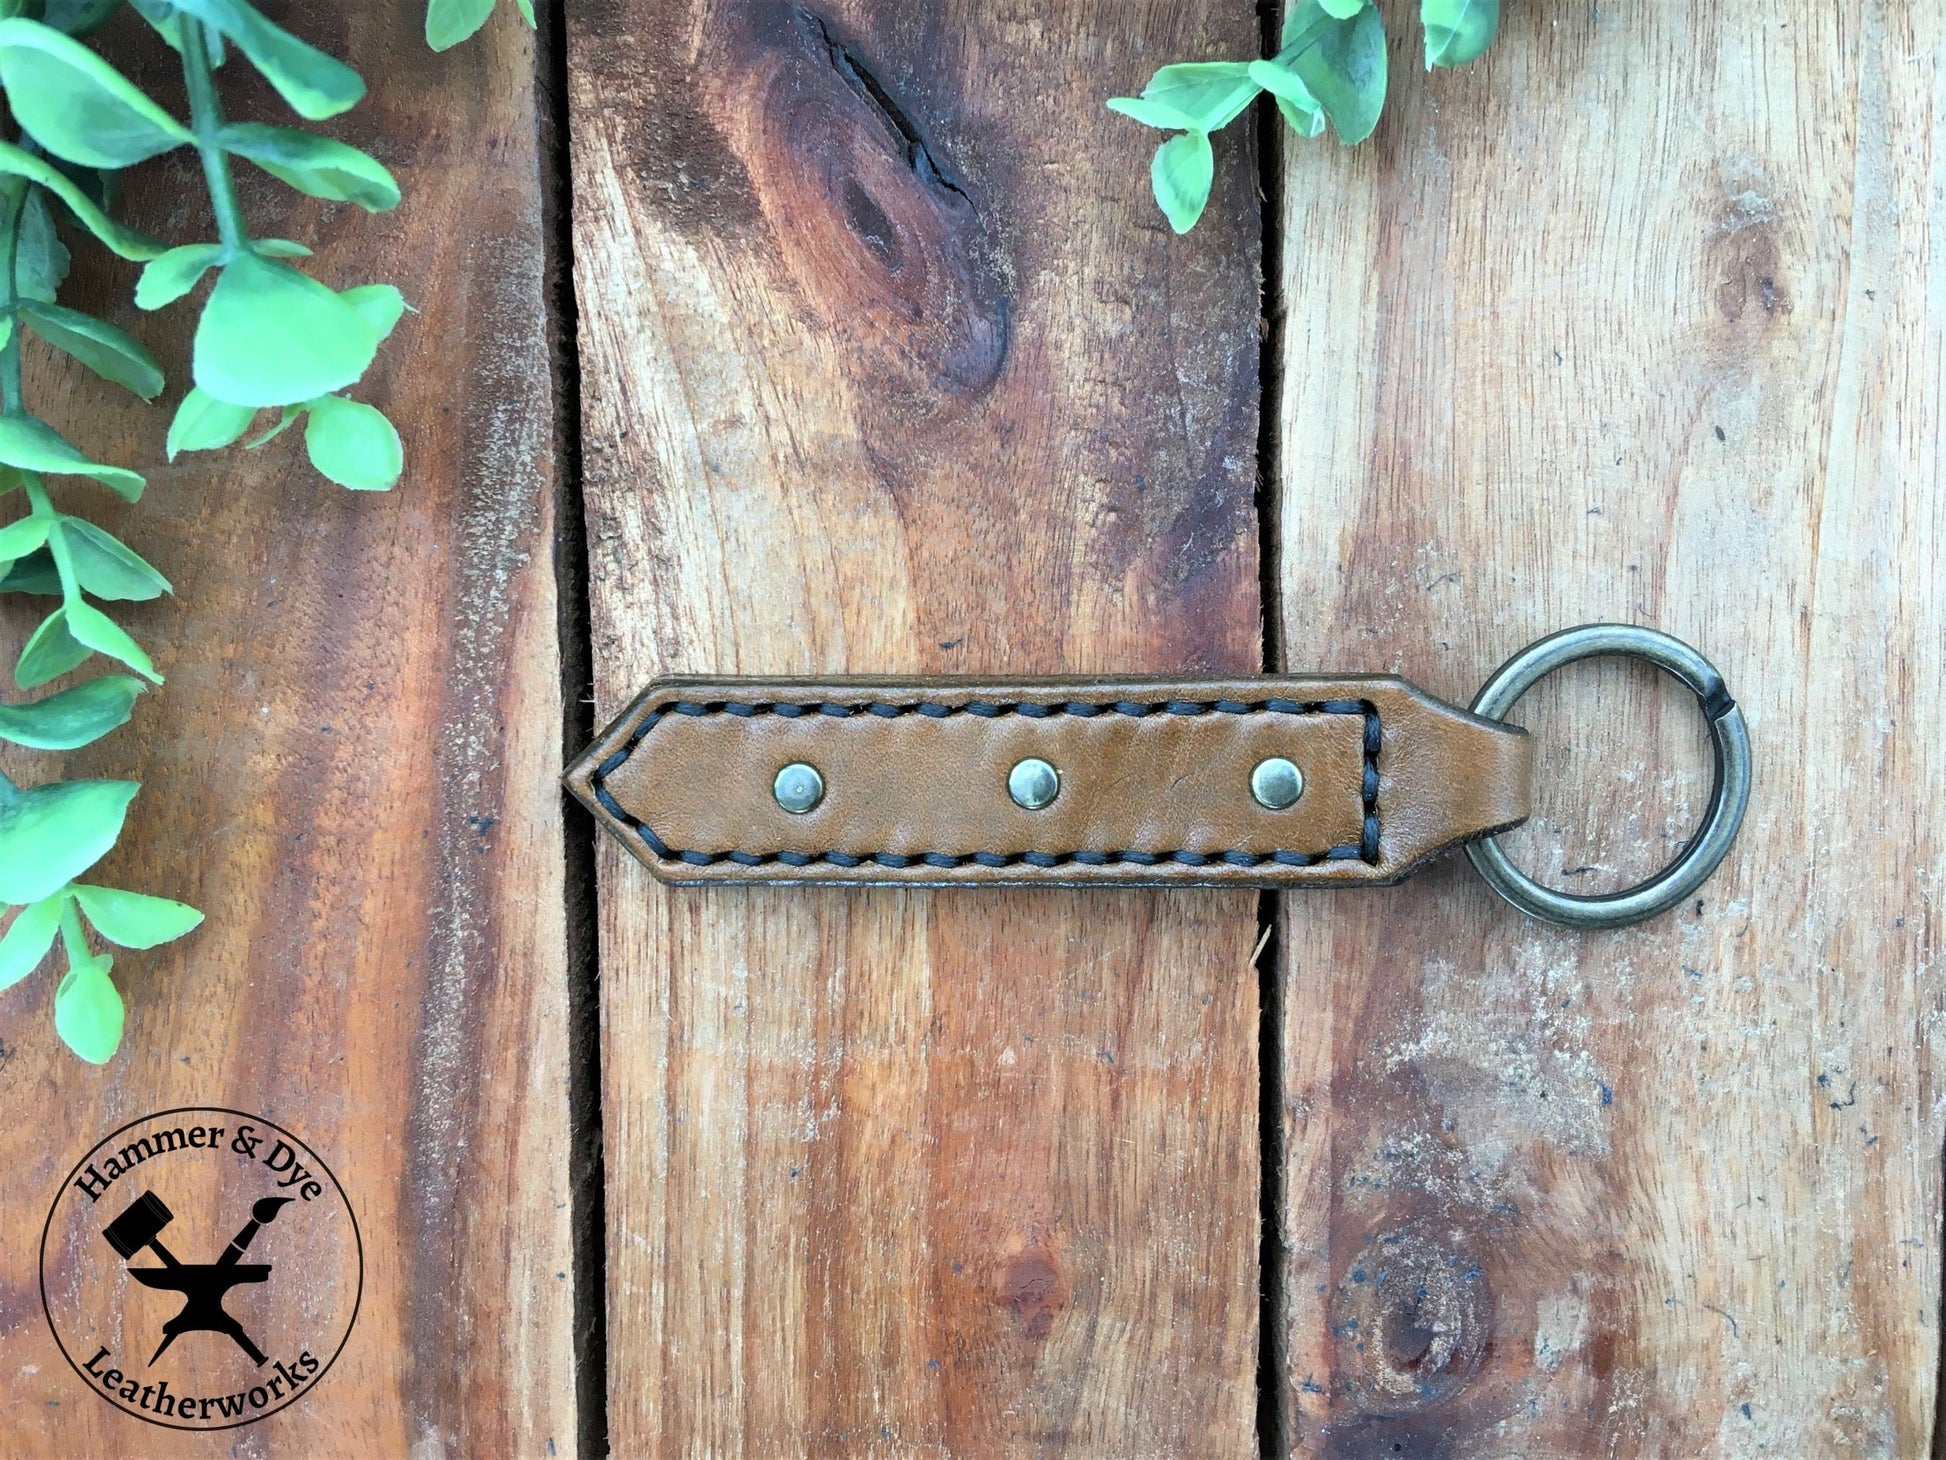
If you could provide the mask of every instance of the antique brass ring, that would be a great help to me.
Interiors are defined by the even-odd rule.
[[[1719,865],[1739,831],[1749,800],[1752,770],[1747,724],[1717,670],[1693,648],[1670,635],[1632,625],[1596,624],[1569,629],[1535,642],[1506,662],[1481,689],[1470,708],[1475,715],[1502,721],[1524,694],[1546,675],[1568,664],[1595,657],[1623,657],[1643,660],[1679,678],[1697,697],[1711,733],[1715,764],[1714,785],[1700,829],[1673,862],[1645,881],[1616,893],[1584,896],[1548,888],[1517,867],[1492,836],[1469,843],[1465,851],[1480,874],[1499,895],[1521,911],[1548,922],[1579,929],[1609,929],[1632,925],[1666,912],[1692,895]]]

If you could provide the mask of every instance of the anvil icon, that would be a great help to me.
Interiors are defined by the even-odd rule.
[[[272,1269],[268,1263],[244,1264],[240,1260],[262,1224],[272,1221],[290,1198],[268,1197],[254,1203],[250,1220],[213,1264],[186,1264],[177,1260],[159,1240],[160,1231],[174,1219],[171,1210],[151,1191],[146,1191],[104,1229],[102,1234],[125,1262],[146,1246],[165,1264],[161,1268],[128,1268],[129,1275],[148,1288],[178,1292],[184,1297],[184,1307],[163,1326],[163,1340],[149,1361],[151,1366],[181,1333],[204,1331],[226,1334],[260,1367],[268,1358],[222,1303],[232,1286],[266,1281]]]

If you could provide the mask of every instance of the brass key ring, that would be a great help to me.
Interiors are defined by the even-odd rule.
[[[1738,832],[1746,810],[1751,786],[1751,753],[1746,723],[1717,670],[1693,648],[1670,635],[1632,625],[1597,624],[1571,628],[1538,641],[1511,658],[1488,680],[1470,707],[1474,714],[1500,722],[1539,680],[1563,666],[1593,657],[1626,657],[1646,661],[1680,679],[1697,697],[1713,738],[1715,774],[1709,805],[1700,829],[1674,861],[1646,881],[1617,893],[1583,896],[1546,887],[1514,865],[1493,835],[1468,843],[1465,849],[1475,868],[1502,898],[1524,913],[1549,922],[1580,929],[1611,929],[1644,921],[1675,907],[1697,890],[1721,862]]]

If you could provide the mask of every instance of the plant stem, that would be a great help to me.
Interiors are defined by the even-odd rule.
[[[17,179],[7,187],[4,226],[0,226],[0,314],[12,323],[4,348],[0,353],[0,407],[6,415],[25,415],[20,347],[21,331],[16,267],[19,233],[29,191],[33,185]],[[76,600],[81,592],[67,543],[57,525],[50,531],[48,543],[61,583],[64,604]],[[30,515],[52,519],[58,524],[60,514],[49,499],[41,473],[23,470],[20,477],[31,508]]]
[[[36,473],[22,473],[33,515],[51,519],[47,544],[61,584],[64,608],[83,601],[81,587],[61,520],[62,516],[53,505],[45,490],[41,477]]]
[[[177,13],[182,60],[191,114],[191,126],[206,178],[220,239],[233,256],[248,249],[249,240],[231,171],[229,156],[219,141],[223,120],[216,94],[203,24],[187,14]]]
[[[74,900],[70,896],[63,907],[60,924],[63,941],[71,969],[79,963],[92,957]]]
[[[4,347],[0,349],[0,411],[10,416],[22,412],[22,386],[20,356],[20,322],[18,312],[16,265],[19,233],[29,187],[25,179],[13,178],[5,186],[6,201],[4,226],[0,226],[0,312],[10,326]]]

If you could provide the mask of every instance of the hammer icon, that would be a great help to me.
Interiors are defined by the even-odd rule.
[[[266,1282],[272,1267],[268,1264],[244,1264],[240,1259],[262,1225],[273,1220],[290,1198],[265,1197],[253,1205],[251,1218],[214,1264],[183,1264],[160,1242],[160,1230],[174,1220],[172,1211],[151,1191],[146,1191],[103,1230],[104,1237],[125,1262],[146,1247],[165,1264],[162,1268],[127,1268],[130,1275],[147,1287],[181,1293],[185,1307],[163,1326],[163,1340],[149,1362],[153,1364],[181,1332],[206,1331],[227,1334],[259,1367],[268,1360],[235,1318],[223,1309],[223,1298],[234,1285]]]
[[[169,1268],[178,1270],[182,1265],[161,1242],[159,1236],[161,1229],[173,1221],[173,1212],[151,1191],[145,1191],[119,1216],[104,1229],[103,1236],[126,1262],[146,1246]]]

